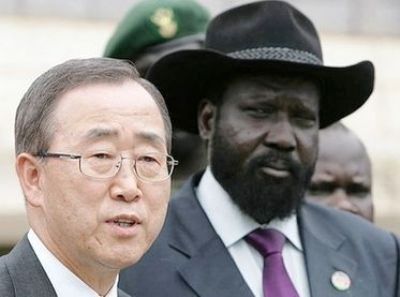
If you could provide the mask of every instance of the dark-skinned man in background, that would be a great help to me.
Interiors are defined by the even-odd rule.
[[[365,146],[355,133],[340,122],[339,122],[319,131],[319,150],[318,157],[315,169],[307,195],[307,199],[325,205],[353,213],[373,222],[374,209],[372,195],[372,168],[370,159]]]

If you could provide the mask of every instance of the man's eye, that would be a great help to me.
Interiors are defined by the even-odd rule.
[[[316,119],[312,117],[300,116],[295,116],[294,119],[295,122],[298,126],[306,128],[310,128],[314,126],[316,123]]]
[[[273,113],[275,111],[271,108],[267,107],[248,107],[244,108],[244,111],[253,116],[260,117],[269,115]]]
[[[91,158],[100,159],[113,159],[113,155],[112,154],[101,152],[103,153],[96,153],[91,155]]]
[[[160,163],[160,162],[157,157],[149,155],[143,155],[145,156],[140,156],[138,159],[138,161],[149,163],[155,162],[156,163]]]
[[[362,185],[351,184],[346,190],[346,192],[350,195],[356,196],[363,197],[369,194],[370,193],[370,189]]]
[[[335,186],[328,183],[324,183],[320,184],[312,184],[310,185],[308,190],[309,194],[316,196],[323,196],[331,194],[334,191],[335,187]]]

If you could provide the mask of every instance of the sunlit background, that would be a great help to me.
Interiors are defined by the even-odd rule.
[[[128,9],[138,1],[118,0],[0,0],[0,200],[0,247],[13,245],[27,230],[23,198],[14,169],[14,118],[16,108],[23,94],[36,77],[49,68],[68,59],[101,56],[106,43],[117,23]],[[291,2],[311,18],[320,32],[326,65],[341,66],[367,59],[374,62],[376,69],[375,91],[367,104],[354,114],[343,121],[356,132],[365,143],[372,159],[374,172],[373,190],[376,209],[376,223],[382,227],[400,234],[400,121],[399,117],[400,105],[400,1],[396,0],[324,0],[292,0]],[[249,1],[199,0],[214,15],[229,7]]]

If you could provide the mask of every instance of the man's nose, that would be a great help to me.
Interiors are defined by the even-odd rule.
[[[273,123],[269,123],[270,126],[265,136],[264,143],[268,146],[279,150],[290,151],[294,150],[296,144],[296,140],[293,128],[286,114],[282,114],[277,116],[277,120]]]
[[[353,213],[358,214],[359,212],[358,208],[352,203],[350,198],[344,189],[340,188],[338,188],[332,193],[331,202],[332,206],[336,207],[338,209],[346,211]]]
[[[133,167],[132,160],[128,159],[122,159],[126,162],[121,162],[119,171],[113,179],[110,192],[113,199],[122,200],[129,202],[139,199],[143,195],[141,190],[139,186],[139,181],[137,177]]]

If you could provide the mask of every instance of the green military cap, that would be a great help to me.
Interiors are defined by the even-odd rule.
[[[104,56],[108,57],[124,59],[135,59],[135,57],[148,47],[163,43],[175,39],[195,34],[204,33],[210,18],[209,12],[199,4],[192,0],[143,0],[129,10],[117,27],[114,33],[109,40],[105,50]]]

